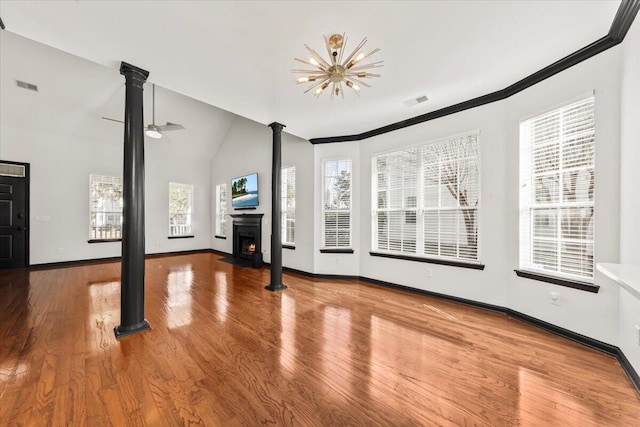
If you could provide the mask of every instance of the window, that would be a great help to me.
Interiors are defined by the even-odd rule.
[[[123,186],[121,177],[97,175],[90,175],[90,240],[115,239],[120,239],[122,235]]]
[[[227,184],[221,184],[216,186],[216,198],[217,202],[216,207],[216,236],[226,237],[226,222],[227,200]]]
[[[194,185],[173,183],[169,182],[169,237],[185,236],[189,236],[193,235],[192,228],[193,199],[194,191]]]
[[[282,243],[292,245],[295,243],[295,167],[282,168],[281,175],[281,221]]]
[[[478,261],[479,164],[478,133],[472,133],[420,146],[374,156],[372,160],[373,178],[372,187],[374,191],[373,204],[373,251],[400,254],[425,258],[449,258]]]
[[[520,123],[520,268],[570,279],[593,279],[594,227],[594,197],[595,177],[594,170],[595,130],[594,97],[591,96]]]
[[[323,161],[323,164],[323,236],[322,243],[324,248],[351,248],[351,160]]]

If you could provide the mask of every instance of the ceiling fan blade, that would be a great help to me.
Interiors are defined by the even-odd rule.
[[[168,122],[164,125],[157,126],[157,129],[161,132],[167,131],[180,130],[185,129],[185,127],[179,124],[176,124]]]
[[[124,124],[124,121],[111,118],[105,117],[100,117],[105,120],[121,123]]]

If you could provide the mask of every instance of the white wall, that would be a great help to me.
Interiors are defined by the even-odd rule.
[[[227,214],[264,213],[262,225],[262,246],[264,261],[270,263],[271,221],[271,202],[272,130],[267,126],[238,116],[234,121],[211,164],[212,214],[211,219],[213,232],[215,229],[216,202],[215,195],[216,185],[227,183]],[[283,249],[283,266],[309,272],[313,272],[313,194],[313,146],[307,141],[283,132],[282,137],[282,167],[296,166],[296,205],[295,250]],[[232,210],[230,187],[232,178],[242,176],[254,172],[258,172],[259,204],[256,210]],[[232,217],[227,217],[227,239],[211,237],[211,245],[213,249],[228,253],[233,252]]]
[[[361,241],[360,272],[362,276],[435,292],[502,306],[506,305],[508,261],[504,249],[507,242],[507,231],[504,226],[505,215],[508,210],[504,189],[504,184],[508,178],[505,167],[505,153],[507,145],[505,119],[505,103],[498,102],[372,138],[361,143],[361,175],[362,189],[360,196],[363,213],[360,220],[362,237]],[[372,234],[371,215],[371,159],[372,155],[401,147],[412,146],[473,130],[480,130],[481,204],[479,214],[479,233],[480,261],[486,266],[483,271],[463,268],[370,256]],[[431,271],[431,277],[427,277],[427,271]]]
[[[0,48],[3,52],[0,67],[0,159],[31,163],[30,262],[34,264],[119,256],[121,252],[121,243],[89,243],[89,177],[91,173],[122,176],[124,125],[99,118],[104,116],[122,119],[124,115],[124,78],[117,70],[101,66],[5,31],[0,31]],[[186,130],[173,132],[159,140],[148,139],[145,143],[146,191],[146,253],[208,248],[210,244],[210,196],[209,163],[234,115],[158,87],[156,94],[156,123],[163,123],[167,120],[185,125]],[[168,240],[168,185],[170,181],[193,184],[195,188],[194,217],[194,239]],[[149,83],[145,87],[145,123],[151,123],[151,91]],[[15,79],[37,84],[40,90],[36,93],[16,87]]]
[[[618,260],[619,211],[618,207],[619,193],[618,177],[619,168],[620,73],[622,49],[619,45],[538,84],[508,99],[507,122],[509,141],[507,155],[508,179],[505,183],[505,190],[508,196],[508,214],[505,219],[505,224],[511,237],[507,243],[505,255],[510,261],[511,270],[518,267],[518,183],[519,137],[518,124],[519,120],[595,90],[596,139],[595,158],[595,263]],[[509,276],[509,307],[518,311],[581,334],[612,344],[617,345],[618,289],[597,270],[594,280],[601,288],[596,294],[517,277],[512,272]],[[557,306],[550,303],[549,295],[551,291],[560,293],[561,305]]]
[[[621,263],[640,264],[640,186],[640,169],[637,164],[640,157],[640,24],[636,21],[632,26],[623,43],[624,57],[622,72],[621,117],[620,214],[620,259]]]
[[[623,42],[624,56],[622,70],[621,103],[620,202],[620,263],[640,265],[640,169],[637,164],[640,157],[640,25],[636,20]],[[636,334],[635,325],[640,325],[640,301],[624,289],[620,287],[619,345],[637,372],[640,372],[640,347]],[[635,279],[640,284],[640,276]]]
[[[617,344],[618,289],[597,272],[595,282],[602,287],[596,294],[517,277],[513,270],[518,268],[518,242],[519,120],[591,91],[596,90],[596,246],[596,263],[618,259],[618,196],[620,81],[621,51],[619,46],[601,54],[508,99],[379,136],[360,142],[360,228],[359,275],[366,277],[510,308],[565,328],[611,344]],[[481,176],[481,198],[479,235],[480,261],[487,267],[483,271],[400,260],[372,257],[368,253],[371,243],[371,156],[377,153],[427,142],[480,128]],[[549,291],[559,292],[562,302],[559,307],[549,303]]]

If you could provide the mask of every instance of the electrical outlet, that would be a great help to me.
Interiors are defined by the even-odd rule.
[[[57,249],[57,253],[60,254],[64,253],[63,252],[63,248],[62,247],[58,247]]]
[[[427,277],[432,277],[432,270],[431,268],[427,268],[425,271],[426,278]]]
[[[560,294],[556,292],[550,292],[549,295],[550,300],[551,304],[558,305],[558,306],[561,305]]]
[[[341,265],[342,263],[342,258],[338,257],[335,258],[336,264]]]
[[[640,324],[636,324],[635,326],[636,340],[637,343],[640,347]]]

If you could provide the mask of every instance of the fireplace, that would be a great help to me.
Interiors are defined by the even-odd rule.
[[[237,215],[230,215],[233,219],[233,257],[239,262],[244,261],[254,267],[261,267],[263,263],[262,258],[261,235],[262,237],[261,222],[263,214],[241,214]]]

